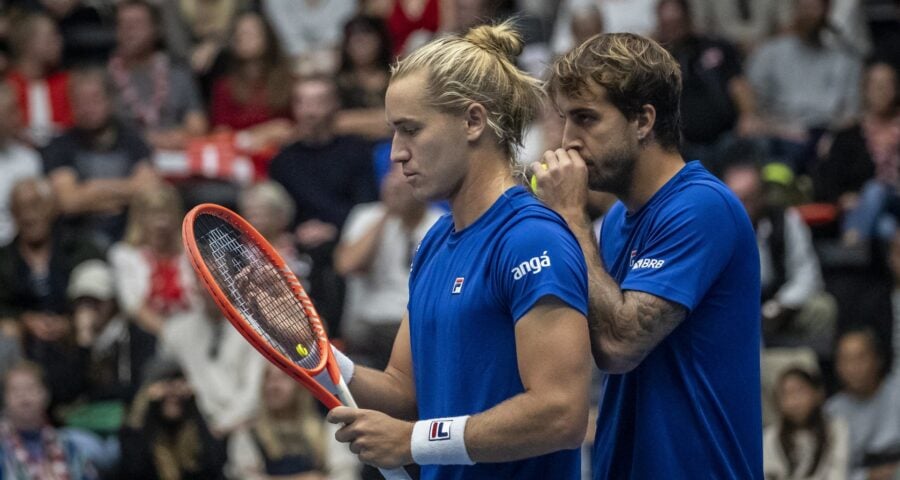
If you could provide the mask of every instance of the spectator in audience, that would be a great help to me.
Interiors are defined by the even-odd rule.
[[[22,322],[29,323],[47,314],[41,312],[63,312],[66,306],[66,289],[71,271],[82,261],[102,256],[100,250],[84,236],[57,224],[56,199],[47,180],[36,178],[20,180],[14,185],[10,197],[11,212],[18,234],[12,243],[0,249],[0,318],[4,321],[3,329],[7,334],[17,335]]]
[[[795,0],[792,27],[789,34],[767,41],[748,59],[748,77],[758,98],[760,112],[768,126],[767,134],[773,138],[772,153],[781,158],[797,172],[806,172],[813,157],[813,147],[825,129],[846,125],[858,112],[861,65],[859,59],[842,50],[823,44],[822,32],[826,25],[829,0]]]
[[[895,374],[889,374],[889,356],[877,333],[872,328],[861,328],[847,331],[838,339],[836,355],[836,370],[843,389],[826,402],[826,412],[831,416],[843,418],[850,428],[850,480],[877,479],[890,479],[897,473],[900,460],[900,385]]]
[[[344,27],[344,34],[341,50],[341,61],[337,76],[337,84],[342,108],[336,120],[336,128],[343,133],[362,135],[374,139],[390,137],[390,130],[385,122],[384,105],[384,97],[387,86],[391,59],[390,42],[386,26],[382,20],[376,17],[361,15],[352,18]]]
[[[359,478],[359,462],[346,446],[337,442],[333,437],[337,426],[326,422],[317,408],[315,399],[293,379],[273,365],[267,364],[265,371],[261,394],[262,401],[259,414],[250,424],[237,430],[228,440],[228,476],[233,479],[264,478],[299,478],[311,480],[353,480]]]
[[[27,361],[12,368],[6,375],[3,382],[4,413],[0,425],[0,455],[2,459],[0,477],[19,480],[40,480],[51,479],[92,480],[97,478],[96,472],[71,440],[48,422],[45,414],[49,399],[49,394],[40,367]]]
[[[733,129],[740,136],[752,136],[762,132],[763,126],[757,113],[753,91],[742,72],[740,55],[729,43],[695,33],[692,26],[692,14],[687,0],[662,0],[657,5],[657,40],[668,49],[681,66],[683,85],[681,103],[685,158],[699,159],[709,168],[715,168],[709,163],[720,156],[721,144]]]
[[[129,211],[127,227],[124,240],[113,245],[109,252],[109,260],[115,274],[117,298],[122,311],[145,331],[157,336],[166,322],[172,317],[180,313],[199,310],[202,302],[197,294],[196,278],[183,249],[180,233],[184,211],[178,191],[170,184],[161,182],[152,187],[143,188],[135,194]]]
[[[156,7],[144,0],[125,0],[117,4],[116,17],[117,48],[108,65],[108,70],[117,94],[116,105],[119,116],[141,130],[154,148],[181,150],[190,138],[206,133],[207,121],[200,97],[190,70],[174,62],[160,47],[159,25],[160,15]]]
[[[897,191],[900,186],[900,76],[895,68],[885,62],[875,62],[867,70],[864,91],[865,109],[859,123],[836,134],[829,157],[819,170],[818,184],[829,198],[835,197],[844,212],[843,232],[845,243],[852,245],[873,237],[885,239],[890,238],[896,228],[896,217],[900,215],[900,198]],[[884,213],[890,213],[894,218],[885,225],[880,222]]]
[[[144,384],[134,400],[120,435],[122,453],[121,478],[132,480],[169,480],[190,479],[221,480],[225,478],[223,472],[226,459],[226,446],[224,441],[213,436],[198,409],[193,389],[176,361],[165,358],[157,358],[147,365]]]
[[[158,3],[161,8],[161,24],[162,32],[168,52],[178,59],[187,60],[195,75],[203,75],[209,72],[222,48],[225,46],[237,15],[249,2],[244,0],[164,0]]]
[[[360,138],[335,134],[334,126],[335,117],[339,107],[336,84],[330,77],[306,77],[297,81],[294,88],[293,107],[298,141],[286,147],[271,162],[269,172],[270,178],[284,186],[297,206],[294,222],[297,242],[301,250],[311,256],[313,263],[310,294],[316,298],[319,314],[334,327],[338,326],[342,305],[342,286],[333,268],[332,257],[338,234],[351,208],[357,204],[377,200],[377,192],[373,172],[372,149],[368,142]]]
[[[706,34],[726,39],[740,47],[745,54],[751,53],[761,44],[788,29],[791,21],[793,0],[692,0],[695,28]]]
[[[14,0],[8,3],[15,4],[23,10],[29,12],[38,12],[48,15],[58,27],[61,34],[63,47],[62,62],[65,67],[74,67],[104,64],[115,44],[114,34],[108,8],[109,2],[105,0],[23,0]]]
[[[353,0],[332,0],[328,1],[310,0],[261,0],[262,10],[278,36],[283,51],[287,52],[293,63],[293,69],[296,73],[309,74],[333,73],[336,69],[338,60],[337,49],[340,43],[341,27],[354,13],[357,7],[357,2]]]
[[[596,2],[586,2],[578,0],[564,0],[560,5],[556,16],[555,27],[550,42],[550,46],[553,54],[558,55],[564,54],[569,50],[579,45],[592,36],[606,31],[603,17],[599,7]]]
[[[811,346],[822,356],[828,356],[836,322],[837,307],[834,299],[824,291],[824,283],[809,229],[795,209],[769,206],[765,199],[764,185],[759,167],[751,162],[740,162],[725,168],[722,179],[742,202],[756,230],[761,266],[762,298],[762,331],[767,346]]]
[[[384,19],[390,35],[390,45],[392,56],[400,56],[408,53],[429,39],[438,32],[455,30],[459,26],[455,23],[458,16],[457,10],[465,8],[467,4],[480,2],[448,0],[370,0],[365,3],[368,14]],[[407,45],[408,40],[412,41]]]
[[[122,237],[125,225],[125,211],[135,192],[158,179],[149,161],[150,149],[135,131],[118,121],[112,114],[110,87],[101,70],[90,70],[73,75],[71,83],[72,102],[76,123],[74,127],[52,141],[43,152],[44,166],[58,198],[61,212],[69,222],[84,230],[104,249]]]
[[[58,69],[62,54],[62,40],[55,22],[47,15],[35,13],[26,16],[14,24],[10,37],[10,44],[13,55],[13,65],[8,78],[15,91],[26,130],[25,135],[29,142],[38,147],[45,147],[52,137],[73,124],[73,116],[69,98],[69,73]]]
[[[842,419],[832,418],[824,413],[825,393],[824,383],[820,377],[801,368],[793,367],[782,373],[777,383],[775,394],[780,417],[779,422],[766,428],[764,432],[763,447],[764,472],[767,480],[813,479],[828,480],[846,479],[849,448],[849,428]]]
[[[6,82],[0,82],[0,170],[3,174],[0,178],[0,246],[4,246],[13,240],[16,233],[10,210],[10,195],[13,185],[21,179],[40,176],[42,168],[41,158],[38,153],[30,147],[18,141],[17,137],[20,132],[20,112],[14,93]]]
[[[836,132],[826,155],[820,162],[813,178],[816,201],[835,203],[845,212],[853,209],[858,203],[860,191],[865,183],[876,176],[876,158],[879,163],[877,173],[883,182],[889,184],[897,181],[900,162],[897,158],[897,149],[900,142],[900,76],[894,66],[882,60],[875,60],[866,67],[862,89],[863,109],[859,121],[847,128]]]
[[[254,184],[242,191],[238,199],[239,212],[276,250],[299,280],[308,286],[308,278],[311,267],[311,261],[310,256],[299,251],[290,227],[295,214],[296,207],[292,199],[283,186],[273,181],[265,181]]]
[[[401,320],[406,310],[410,267],[415,250],[428,230],[443,212],[413,197],[412,188],[405,181],[400,164],[394,164],[381,185],[381,201],[357,205],[351,210],[335,253],[335,270],[347,280],[347,295],[342,326],[348,352],[357,361],[382,371],[387,365]]]
[[[215,130],[238,132],[243,148],[253,151],[266,147],[281,147],[292,134],[290,118],[290,72],[271,28],[260,14],[253,12],[246,12],[237,17],[226,58],[227,68],[225,75],[214,82],[210,106],[211,122]]]
[[[160,338],[159,348],[161,353],[176,360],[183,367],[186,377],[197,397],[197,404],[212,432],[218,438],[223,438],[252,418],[258,406],[265,360],[242,336],[238,331],[230,326],[210,296],[204,292],[204,304],[202,309],[173,317],[163,328]]]

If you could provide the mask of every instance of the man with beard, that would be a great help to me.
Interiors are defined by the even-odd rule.
[[[565,121],[562,148],[544,153],[542,164],[534,163],[538,195],[567,221],[585,254],[589,272],[589,323],[593,357],[599,368],[608,373],[600,404],[593,463],[593,478],[762,478],[759,360],[759,260],[752,226],[738,199],[696,161],[685,164],[679,153],[681,76],[678,64],[658,43],[637,35],[624,33],[595,36],[554,63],[548,85],[549,93]],[[598,245],[585,210],[588,189],[612,192],[619,200],[605,217]]]

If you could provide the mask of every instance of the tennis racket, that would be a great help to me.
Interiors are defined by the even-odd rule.
[[[215,204],[202,204],[192,209],[186,216],[182,224],[183,240],[193,267],[220,309],[234,327],[266,358],[306,388],[329,409],[343,405],[358,408],[334,358],[326,332],[312,302],[300,283],[277,252],[248,222],[232,211]],[[338,399],[312,378],[325,369],[338,389]],[[405,470],[399,468],[380,471],[389,480],[410,480]]]

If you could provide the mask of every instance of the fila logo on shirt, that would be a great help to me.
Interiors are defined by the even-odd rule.
[[[436,420],[431,422],[428,439],[430,441],[448,440],[451,438],[450,431],[450,425],[453,420]]]
[[[534,257],[521,263],[513,269],[511,271],[515,280],[518,280],[524,277],[527,273],[537,274],[541,272],[543,268],[552,266],[550,258],[547,254],[547,251],[543,251],[542,255]]]
[[[463,286],[464,281],[464,277],[457,277],[454,282],[451,292],[452,294],[457,295],[455,294],[460,294]]]

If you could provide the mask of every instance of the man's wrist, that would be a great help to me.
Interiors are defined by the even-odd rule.
[[[420,465],[474,465],[465,446],[465,428],[470,415],[456,417],[421,420],[416,422],[413,426],[410,443],[410,451],[412,459]]]

